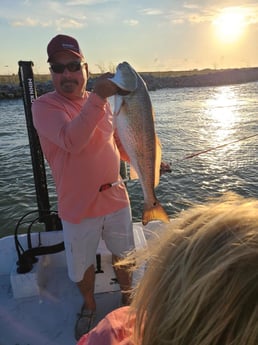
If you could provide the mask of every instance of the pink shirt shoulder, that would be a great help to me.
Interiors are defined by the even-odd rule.
[[[134,345],[132,339],[133,329],[135,321],[135,316],[131,314],[129,307],[122,307],[115,310],[110,313],[102,320],[98,324],[95,328],[81,338],[77,344],[78,345]]]

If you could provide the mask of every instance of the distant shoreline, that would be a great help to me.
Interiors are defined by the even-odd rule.
[[[199,70],[175,72],[144,72],[140,74],[145,81],[149,91],[154,91],[158,89],[167,88],[201,87],[210,86],[218,86],[239,84],[258,81],[258,67],[253,67],[251,68],[228,69],[220,70],[213,70],[209,69],[198,71]],[[22,97],[22,90],[19,84],[18,75],[13,75],[11,76],[0,76],[0,100],[5,99],[14,99]],[[49,75],[40,76],[35,74],[34,79],[38,96],[45,93],[53,90],[53,86]],[[87,89],[91,89],[98,75],[92,75],[88,81]]]

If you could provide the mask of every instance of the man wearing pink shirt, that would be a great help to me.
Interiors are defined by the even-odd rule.
[[[128,195],[123,182],[100,192],[100,186],[120,180],[120,157],[125,160],[128,158],[123,151],[115,134],[112,122],[112,113],[107,98],[118,92],[118,88],[108,78],[108,74],[99,78],[94,87],[93,92],[86,92],[86,86],[88,75],[88,66],[78,43],[74,38],[64,35],[56,35],[47,46],[48,60],[55,91],[43,95],[35,100],[32,107],[34,125],[38,133],[42,149],[51,169],[56,187],[58,198],[58,212],[62,221],[69,277],[73,281],[77,283],[84,301],[75,329],[75,335],[77,339],[92,328],[96,311],[96,303],[94,297],[94,283],[95,273],[94,266],[96,251],[101,235],[112,254],[114,263],[127,252],[134,248],[131,213]],[[127,304],[129,297],[128,291],[131,286],[131,275],[124,269],[116,269],[116,275],[122,291],[123,304]]]

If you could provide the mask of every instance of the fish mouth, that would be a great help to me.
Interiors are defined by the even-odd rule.
[[[138,87],[136,86],[135,88],[131,89],[127,88],[129,87],[124,86],[124,85],[120,80],[116,80],[115,77],[113,78],[109,78],[110,82],[111,81],[122,90],[127,92],[131,92],[136,91],[134,90]]]
[[[138,86],[137,75],[135,71],[132,68],[127,62],[123,62],[118,65],[114,77],[108,79],[111,81],[116,85],[123,91],[132,92],[136,90]]]

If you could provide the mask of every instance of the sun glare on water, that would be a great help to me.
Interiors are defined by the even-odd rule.
[[[243,8],[237,7],[229,7],[231,8],[226,8],[222,10],[220,14],[217,16],[213,22],[214,26],[215,26],[216,34],[220,41],[227,43],[232,43],[237,41],[243,35],[246,25],[247,25],[246,20],[246,14]]]

